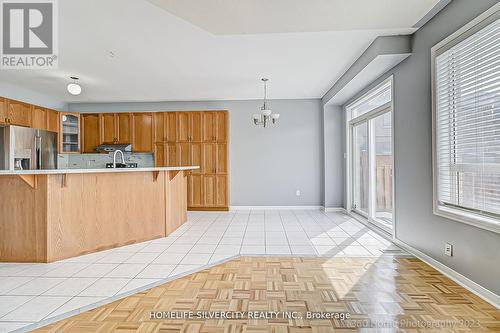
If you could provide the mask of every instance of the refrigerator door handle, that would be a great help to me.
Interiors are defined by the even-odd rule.
[[[42,168],[41,153],[41,136],[37,135],[35,135],[35,147],[34,145],[35,153],[35,170],[36,168],[38,170]]]

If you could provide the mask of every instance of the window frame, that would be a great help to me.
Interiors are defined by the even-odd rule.
[[[470,210],[440,204],[438,192],[439,188],[439,171],[437,141],[437,103],[436,92],[437,88],[436,83],[436,61],[437,57],[490,24],[500,18],[500,3],[498,3],[431,48],[431,83],[432,105],[432,160],[433,182],[433,213],[438,216],[443,217],[493,232],[500,233],[500,218],[496,218],[477,213]]]
[[[346,206],[346,210],[381,231],[389,235],[392,239],[396,239],[397,226],[396,217],[396,179],[395,175],[396,165],[395,138],[395,82],[394,75],[392,74],[382,79],[374,81],[345,103],[342,108],[345,118],[345,146],[346,152],[344,156],[345,160],[346,180],[345,184]],[[353,170],[354,166],[353,164],[352,147],[353,143],[352,132],[352,126],[390,111],[391,113],[391,142],[393,171],[392,194],[392,229],[385,228],[371,218],[370,213],[361,215],[359,210],[355,210],[352,205],[353,201],[354,192],[351,178],[354,174]],[[360,115],[353,116],[353,109],[360,104],[378,95],[388,88],[392,97],[390,101]],[[367,126],[370,128],[369,121]]]

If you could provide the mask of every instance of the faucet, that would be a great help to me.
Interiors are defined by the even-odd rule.
[[[114,152],[113,157],[113,168],[116,168],[116,158],[118,153],[122,154],[121,155],[121,159],[123,164],[126,164],[123,152],[120,150],[118,149]]]

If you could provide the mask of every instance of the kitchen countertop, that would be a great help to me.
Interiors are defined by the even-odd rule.
[[[25,175],[40,175],[63,174],[72,174],[95,173],[113,173],[136,172],[143,172],[166,171],[177,171],[192,170],[199,169],[199,166],[182,166],[178,167],[158,167],[136,168],[120,168],[84,169],[64,169],[42,170],[0,170],[0,176]]]

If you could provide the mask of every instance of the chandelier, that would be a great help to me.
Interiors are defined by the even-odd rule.
[[[267,84],[268,80],[269,79],[265,78],[260,79],[263,81],[264,85],[264,96],[263,105],[261,108],[261,112],[253,115],[253,120],[255,125],[262,126],[265,128],[271,121],[274,125],[276,123],[280,116],[280,115],[276,113],[272,113],[271,109],[268,108],[267,103]]]

